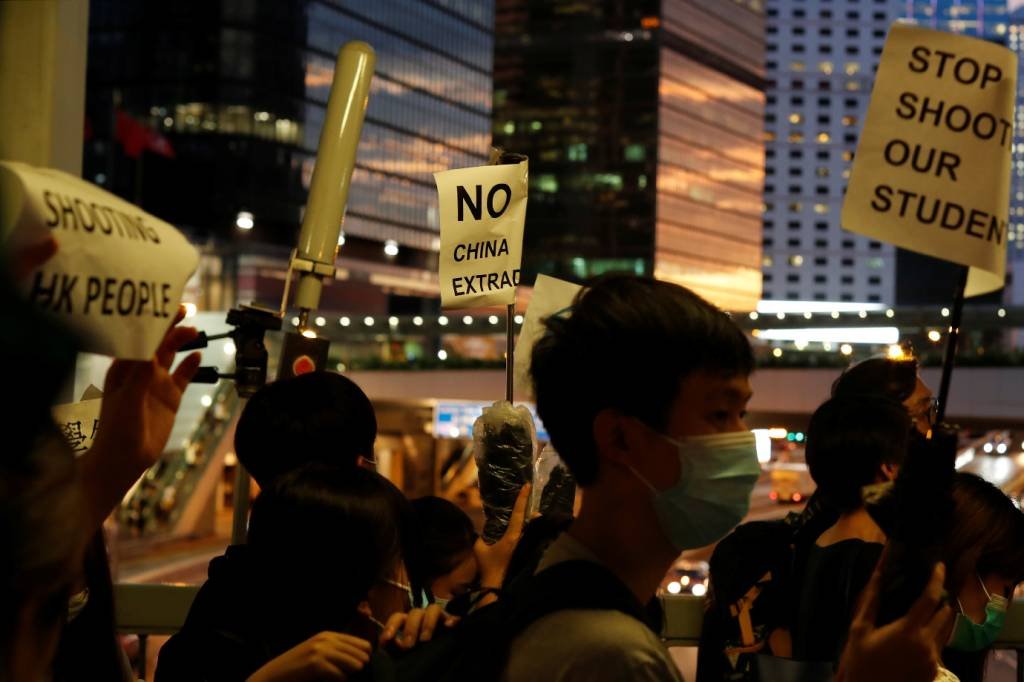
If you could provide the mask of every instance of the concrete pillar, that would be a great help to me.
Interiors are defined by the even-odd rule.
[[[82,161],[89,0],[33,0],[21,2],[0,2],[0,159],[21,161],[35,165],[55,168],[80,176]]]

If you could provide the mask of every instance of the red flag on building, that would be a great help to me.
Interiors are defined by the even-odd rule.
[[[173,159],[176,155],[174,150],[168,138],[158,132],[153,130],[148,130],[149,135],[147,141],[147,148],[154,153]]]
[[[175,158],[175,152],[168,139],[161,134],[148,128],[143,124],[119,109],[116,113],[116,138],[123,146],[126,156],[138,159],[145,149],[169,158]]]
[[[116,138],[122,145],[126,155],[130,158],[139,158],[147,145],[148,131],[141,123],[119,109],[116,113],[116,129],[115,134]]]

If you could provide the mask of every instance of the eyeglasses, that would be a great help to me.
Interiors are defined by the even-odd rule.
[[[931,427],[936,423],[938,412],[939,403],[937,398],[932,397],[924,408],[919,411],[915,411],[911,418],[915,419],[924,418]]]

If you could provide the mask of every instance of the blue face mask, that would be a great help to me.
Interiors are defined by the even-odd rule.
[[[754,435],[748,431],[735,432],[692,437],[680,441],[659,433],[664,439],[676,446],[680,464],[680,477],[677,483],[668,489],[660,491],[629,465],[630,471],[654,493],[654,505],[661,528],[674,547],[680,551],[702,547],[720,539],[741,521],[749,510],[750,496],[760,473]]]
[[[998,636],[1004,625],[1008,606],[1008,600],[1000,595],[990,595],[979,575],[978,579],[988,599],[985,609],[986,616],[984,622],[980,624],[973,622],[963,611],[963,606],[958,603],[961,612],[957,615],[955,626],[948,646],[952,649],[967,652],[975,652],[990,648]]]

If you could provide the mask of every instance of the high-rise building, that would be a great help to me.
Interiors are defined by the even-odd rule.
[[[764,298],[777,300],[866,302],[892,304],[896,297],[896,249],[890,245],[841,230],[840,219],[842,201],[860,131],[863,124],[877,66],[890,24],[898,17],[905,4],[894,0],[807,2],[803,0],[768,0],[766,4],[766,69],[768,86],[765,122],[766,142],[764,236]]]
[[[1006,0],[906,0],[902,13],[903,17],[922,27],[943,31],[1005,42],[1005,37],[1008,31],[1008,4]]]
[[[1005,296],[1006,302],[1013,305],[1024,305],[1024,105],[1024,35],[1024,7],[1019,7],[1009,15],[1007,34],[1007,46],[1017,54],[1018,61],[1017,82],[1017,108],[1015,113],[1012,176],[1010,203],[1011,241],[1008,247],[1008,281]]]
[[[338,276],[346,285],[326,287],[324,307],[359,312],[413,312],[436,306],[438,219],[433,171],[486,163],[490,141],[493,43],[493,0],[411,0],[263,2],[259,0],[216,0],[200,3],[143,3],[132,0],[93,0],[91,7],[87,94],[88,129],[93,132],[85,147],[85,177],[135,201],[178,226],[197,242],[216,242],[220,252],[236,251],[240,297],[268,299],[279,293],[287,247],[294,245],[314,163],[338,49],[349,40],[364,40],[376,50],[376,68],[345,217]],[[156,132],[166,137],[175,158],[144,152],[138,161],[125,156],[125,143],[145,144]]]
[[[580,0],[572,3],[543,0],[497,0],[494,115],[494,138],[497,145],[530,156],[531,194],[526,223],[524,262],[527,282],[536,272],[581,278],[616,270],[648,274],[687,285],[725,308],[752,310],[760,295],[760,224],[764,145],[759,135],[763,113],[763,17],[760,0],[701,2],[694,0]]]

